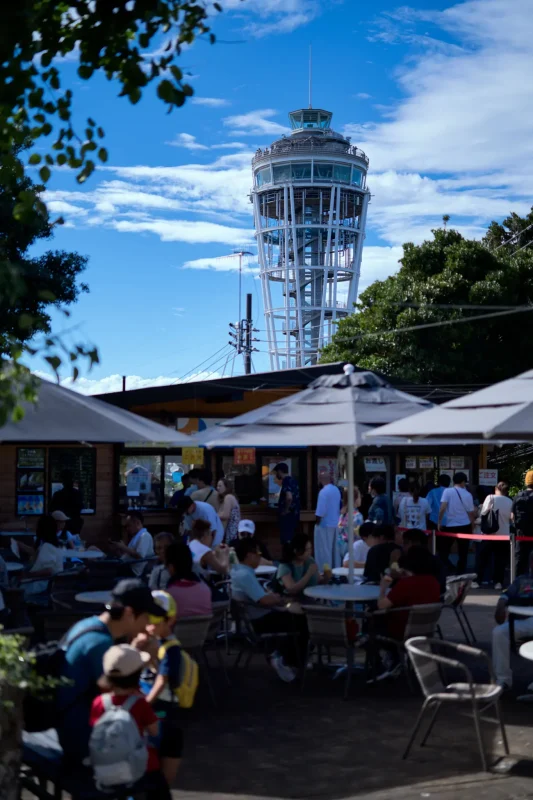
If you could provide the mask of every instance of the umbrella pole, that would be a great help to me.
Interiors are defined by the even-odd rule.
[[[348,577],[349,585],[353,585],[354,575],[354,551],[353,553],[354,537],[353,521],[354,515],[354,460],[356,448],[351,446],[346,448],[346,461],[348,489],[348,536],[349,560],[349,575]]]

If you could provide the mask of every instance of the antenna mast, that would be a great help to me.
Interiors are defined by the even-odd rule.
[[[312,107],[312,46],[310,43],[309,48],[309,104],[308,106],[310,110]]]

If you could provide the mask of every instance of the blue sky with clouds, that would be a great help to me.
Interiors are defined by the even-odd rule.
[[[85,83],[77,78],[75,63],[62,63],[64,79],[73,86],[80,126],[89,115],[105,128],[109,161],[81,188],[65,170],[55,174],[47,194],[49,208],[66,219],[52,246],[77,250],[90,258],[86,278],[91,290],[73,309],[69,321],[57,316],[57,327],[76,328],[66,336],[97,343],[102,364],[77,382],[80,390],[93,393],[119,389],[121,374],[127,374],[129,388],[230,372],[228,323],[238,317],[238,258],[211,261],[240,247],[254,250],[251,209],[248,198],[251,182],[250,160],[255,149],[279,137],[287,124],[287,111],[307,105],[308,45],[313,45],[313,105],[333,111],[333,127],[351,137],[370,157],[369,185],[372,191],[360,287],[395,272],[403,241],[423,241],[446,213],[464,234],[480,237],[489,221],[505,217],[511,209],[523,214],[532,206],[533,94],[533,18],[530,0],[475,0],[454,4],[440,0],[416,0],[408,7],[386,0],[221,0],[225,12],[213,18],[216,46],[201,40],[183,54],[179,65],[189,74],[196,94],[185,106],[169,115],[150,87],[137,107],[118,97],[117,87],[98,76]],[[252,292],[257,329],[265,329],[255,265],[251,258],[243,279],[243,292]],[[269,368],[267,354],[260,351],[253,360],[257,371]],[[243,370],[240,358],[234,364],[235,375]]]

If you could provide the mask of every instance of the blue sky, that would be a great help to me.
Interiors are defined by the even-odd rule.
[[[118,390],[122,373],[128,376],[128,387],[230,373],[228,322],[237,319],[238,259],[211,260],[241,247],[254,250],[249,194],[253,150],[278,138],[287,123],[287,112],[307,105],[307,66],[309,42],[313,47],[313,105],[333,111],[333,128],[350,136],[370,157],[369,185],[372,192],[360,287],[395,272],[403,241],[423,241],[446,213],[465,235],[481,237],[489,220],[503,218],[512,210],[525,214],[532,204],[533,96],[533,18],[530,0],[471,0],[461,3],[416,0],[408,7],[384,0],[221,0],[225,12],[213,18],[216,46],[201,40],[183,54],[178,64],[190,74],[196,97],[169,115],[150,87],[137,107],[118,97],[117,86],[97,76],[86,83],[77,78],[75,62],[61,64],[65,83],[72,85],[80,128],[89,115],[105,128],[110,161],[81,188],[65,170],[54,175],[47,193],[49,208],[66,219],[51,246],[77,250],[90,258],[86,278],[91,290],[73,309],[69,321],[58,315],[56,329],[75,327],[66,339],[93,341],[99,348],[102,364],[80,379],[76,388],[91,393]],[[251,258],[243,280],[243,293],[252,291],[257,329],[265,329],[255,264]],[[265,351],[254,356],[256,371],[270,368]],[[243,371],[240,357],[233,366],[235,375]]]

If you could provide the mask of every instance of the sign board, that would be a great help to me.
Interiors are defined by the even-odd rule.
[[[321,484],[321,474],[328,473],[332,483],[337,484],[338,462],[337,458],[317,458],[317,473],[318,483]]]
[[[456,457],[452,456],[450,460],[450,468],[453,470],[464,470],[464,457]]]
[[[234,465],[255,465],[256,461],[256,452],[255,448],[234,448]]]
[[[416,457],[412,456],[413,457],[406,457],[405,462],[405,468],[409,470],[415,470],[417,466]]]
[[[142,494],[148,494],[151,490],[151,474],[148,469],[140,465],[136,465],[126,474],[126,492],[128,497],[138,497]]]
[[[479,485],[485,486],[489,486],[494,487],[498,482],[498,469],[479,469]]]
[[[376,456],[365,456],[364,459],[365,472],[386,472],[387,470],[385,459],[384,457]]]
[[[202,466],[204,463],[204,449],[199,447],[183,447],[182,450],[181,460],[184,465],[195,465]]]
[[[426,457],[420,456],[419,459],[419,468],[422,469],[434,469],[434,461],[433,457]]]
[[[439,469],[442,470],[449,470],[450,468],[450,457],[440,457],[439,460]]]

